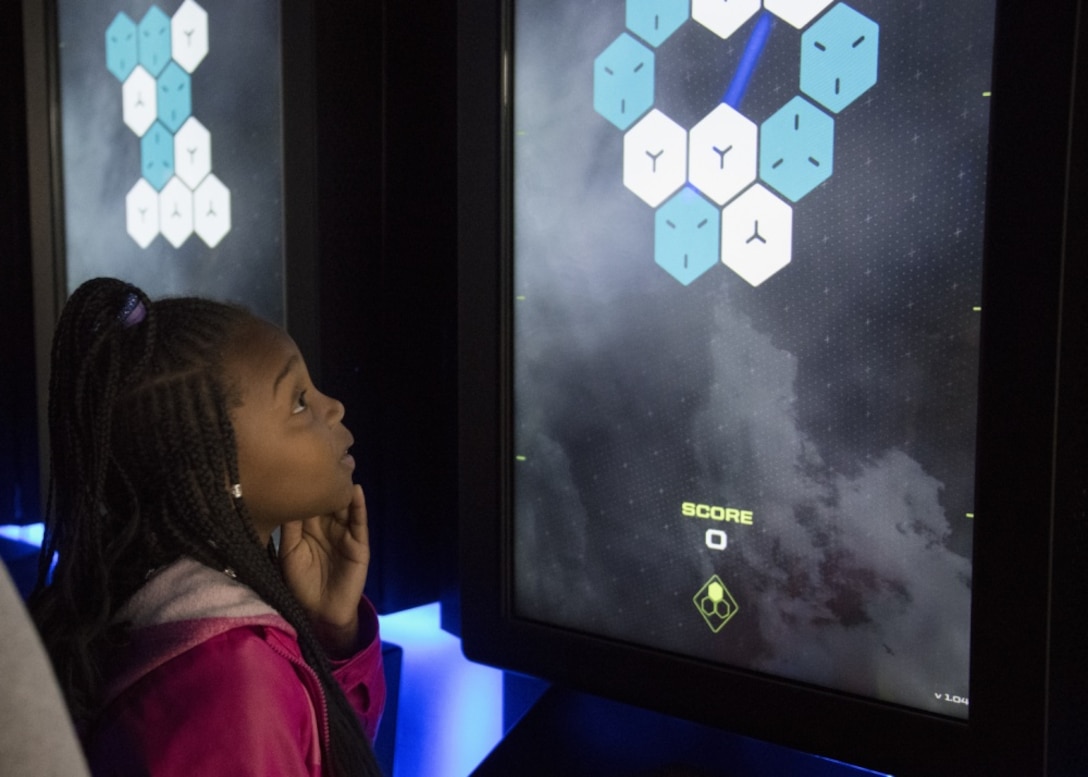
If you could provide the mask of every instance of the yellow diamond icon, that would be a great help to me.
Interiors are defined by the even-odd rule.
[[[693,598],[693,602],[711,630],[715,633],[719,632],[739,611],[739,607],[735,599],[718,576],[714,575],[707,581]]]

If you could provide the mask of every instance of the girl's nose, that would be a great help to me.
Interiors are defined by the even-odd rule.
[[[329,413],[330,423],[333,424],[339,423],[344,418],[345,412],[345,407],[342,402],[334,398],[329,397]]]

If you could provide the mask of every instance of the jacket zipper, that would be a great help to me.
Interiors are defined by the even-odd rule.
[[[313,681],[318,694],[323,752],[322,770],[325,771],[325,762],[331,753],[331,736],[327,701],[318,674],[303,659],[282,648],[278,643],[267,641],[273,650],[285,658],[293,665],[302,669]]]

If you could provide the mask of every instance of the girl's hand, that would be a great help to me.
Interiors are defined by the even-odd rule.
[[[279,556],[287,585],[311,617],[317,636],[331,657],[344,657],[357,650],[358,617],[357,610],[366,580],[370,558],[366,505],[361,487],[355,484],[351,504],[333,514],[318,516],[285,524],[281,528]]]

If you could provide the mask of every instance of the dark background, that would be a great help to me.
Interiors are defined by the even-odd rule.
[[[39,507],[37,424],[38,399],[35,386],[29,217],[27,169],[25,100],[21,8],[20,3],[6,3],[0,12],[0,76],[4,81],[0,93],[0,199],[0,287],[4,296],[0,309],[0,436],[0,523],[31,523],[40,520]]]

